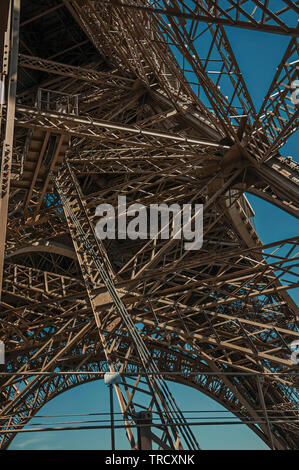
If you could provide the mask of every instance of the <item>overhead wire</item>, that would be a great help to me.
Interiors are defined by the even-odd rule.
[[[119,296],[105,264],[105,259],[103,255],[101,260],[97,253],[96,253],[92,244],[88,238],[72,208],[71,208],[52,171],[50,170],[49,175],[60,198],[65,211],[67,212],[74,225],[84,247],[92,258],[95,266],[100,274],[101,278],[113,301],[119,314],[124,322],[129,333],[133,340],[148,378],[150,388],[153,382],[150,378],[151,371],[156,374],[156,381],[163,398],[164,406],[167,405],[170,413],[175,412],[179,414],[179,420],[182,425],[181,432],[189,449],[198,449],[199,447],[196,439],[193,433],[188,427],[185,419],[174,399],[169,389],[151,355],[143,340],[138,333],[136,327],[127,311],[125,306]],[[68,162],[66,160],[66,168],[72,180],[73,178],[72,172]],[[77,192],[77,186],[75,181],[73,182]]]
[[[110,428],[118,429],[154,427],[152,423],[148,424],[136,424],[108,425],[104,425],[100,426],[96,425],[80,426],[63,427],[45,428],[29,429],[25,428],[21,429],[7,429],[1,430],[2,435],[3,434],[33,432],[63,431],[80,430],[103,429],[112,429]],[[267,424],[267,420],[251,420],[249,421],[234,421],[226,422],[228,421],[208,422],[195,422],[189,423],[186,421],[189,426],[211,426],[218,425],[216,426],[224,425],[228,426],[230,425]],[[287,421],[279,419],[280,420],[270,420],[270,424],[285,424],[294,423],[294,421]],[[173,423],[155,423],[155,426],[162,429],[166,426],[173,426]],[[186,424],[180,423],[175,423],[176,426],[180,428]]]
[[[32,419],[39,418],[67,417],[91,416],[104,416],[113,414],[114,415],[122,415],[122,412],[114,412],[113,413],[109,412],[89,413],[64,414],[48,415],[36,415],[32,417]],[[235,414],[229,410],[182,410],[183,414],[192,413],[230,413]],[[293,413],[297,412],[299,416],[299,410],[275,410],[268,408],[264,409],[252,409],[252,411],[257,412],[264,412],[265,410],[269,413],[273,412],[274,413]],[[0,420],[3,420],[14,417],[14,415],[8,415],[1,417],[0,415]],[[154,410],[150,412],[153,414],[161,414]],[[164,413],[166,412],[162,412],[162,414]]]

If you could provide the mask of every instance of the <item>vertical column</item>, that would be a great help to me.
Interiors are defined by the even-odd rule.
[[[0,178],[0,221],[1,225],[0,236],[0,299],[1,297],[4,262],[5,245],[6,237],[8,209],[13,148],[14,126],[16,97],[18,61],[19,39],[20,11],[20,0],[10,0],[9,10],[7,16],[7,29],[9,32],[10,43],[9,44],[9,58],[5,48],[8,44],[4,44],[3,63],[6,64],[6,61],[9,60],[9,71],[5,81],[6,101],[6,120],[5,131],[2,149],[2,154]]]
[[[148,411],[144,411],[146,412],[139,412],[136,416],[136,422],[138,426],[137,428],[138,438],[138,450],[152,450],[152,434],[151,430],[152,418],[152,413]]]

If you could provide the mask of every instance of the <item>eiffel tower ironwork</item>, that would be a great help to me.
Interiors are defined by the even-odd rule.
[[[5,0],[1,2],[0,31],[1,86],[0,93],[1,149],[0,197],[0,339],[5,343],[5,364],[0,366],[0,448],[5,449],[47,401],[74,387],[99,378],[98,372],[119,371],[123,383],[114,386],[131,448],[139,448],[134,426],[143,411],[154,412],[160,423],[153,422],[149,437],[159,449],[199,449],[199,444],[172,394],[169,380],[188,385],[210,396],[243,421],[272,449],[297,449],[299,444],[297,366],[291,360],[291,343],[299,339],[298,308],[288,291],[299,286],[296,270],[298,236],[263,245],[254,226],[254,212],[244,193],[254,194],[298,218],[298,163],[281,155],[280,150],[298,128],[298,3],[287,0],[188,0],[63,0],[45,0],[39,3],[29,0]],[[103,202],[116,206],[119,194],[125,195],[129,204],[203,204],[203,247],[197,251],[184,250],[182,240],[172,238],[99,240],[95,233],[96,207]],[[260,109],[256,110],[229,40],[228,28],[280,35],[289,42]]]

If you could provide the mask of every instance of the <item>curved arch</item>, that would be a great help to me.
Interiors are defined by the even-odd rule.
[[[217,397],[216,397],[210,392],[194,382],[190,382],[190,380],[185,379],[174,380],[171,376],[167,379],[171,382],[181,384],[196,390],[202,393],[210,398],[215,401],[233,414],[242,421],[246,421],[244,417],[240,417],[239,413],[228,408],[224,401],[222,401]],[[37,408],[36,408],[34,412],[23,425],[24,426],[48,403],[57,397],[79,386],[89,383],[102,380],[103,379],[96,376],[88,378],[83,381],[85,382],[70,384],[68,388],[63,390],[56,390],[51,397]],[[258,427],[253,424],[249,424],[245,423],[266,445],[270,447],[270,443],[267,437]],[[7,450],[17,435],[19,433],[15,433],[6,443],[2,448],[3,450]]]
[[[228,409],[237,416],[242,419],[242,415],[240,411],[242,407],[239,401],[238,406],[234,407],[233,408],[232,403],[226,400],[226,394],[222,398],[217,396],[216,391],[210,391],[208,387],[203,383],[197,383],[191,374],[191,377],[186,374],[184,375],[189,378],[182,377],[175,380],[170,375],[169,380],[191,386],[201,391],[212,398],[219,402],[223,406]],[[258,430],[259,429],[252,425],[252,429],[269,445],[268,438],[263,432]],[[198,359],[192,359],[187,357],[190,363],[190,370],[197,370],[198,366]],[[58,394],[59,394],[66,390],[65,388],[60,391],[59,388],[56,392],[54,391],[48,401]],[[47,402],[45,401],[36,409],[34,411],[31,415],[32,416]],[[160,352],[161,350],[165,357],[165,351],[159,347]],[[186,356],[181,355],[181,357],[184,357],[184,361],[186,361]],[[227,389],[227,394],[231,393],[228,388]],[[179,353],[176,352],[177,357],[180,357]],[[283,448],[286,445],[285,442],[282,445]],[[170,354],[175,354],[172,350]],[[25,420],[24,425],[29,420]],[[160,367],[160,370],[163,370],[163,367]],[[249,410],[248,406],[246,410]],[[14,438],[12,436],[11,440]]]
[[[107,133],[108,127],[106,126],[106,130],[97,136],[96,138],[102,147],[103,139],[108,142],[113,140],[118,150],[120,144],[120,149],[122,153],[124,149],[127,153],[133,144],[135,148],[140,148],[145,145],[146,152],[148,147],[148,141],[147,140],[140,142],[140,135],[145,134],[145,131],[135,130],[136,125],[129,128],[132,120],[135,122],[135,116],[136,116],[136,122],[148,122],[143,120],[149,118],[149,122],[155,126],[155,122],[157,121],[157,107],[152,105],[150,112],[143,106],[145,104],[147,107],[150,100],[145,99],[144,90],[148,96],[147,90],[150,83],[148,74],[150,69],[150,72],[158,82],[158,88],[164,95],[167,95],[170,100],[170,107],[167,105],[163,107],[162,104],[159,109],[164,114],[165,111],[165,119],[167,119],[166,126],[168,128],[173,129],[176,134],[167,134],[161,131],[166,124],[162,122],[162,128],[159,123],[158,130],[159,132],[151,132],[152,137],[157,136],[165,139],[166,138],[175,142],[182,142],[185,138],[186,142],[192,142],[191,140],[189,140],[189,125],[187,122],[187,126],[183,125],[185,111],[194,111],[194,115],[199,116],[198,112],[200,112],[200,121],[199,120],[196,121],[201,125],[197,126],[199,130],[199,138],[205,137],[207,127],[216,129],[215,133],[210,130],[208,134],[212,133],[214,135],[217,130],[222,141],[219,143],[216,143],[216,148],[224,145],[227,149],[231,144],[227,144],[234,141],[234,138],[238,137],[237,141],[242,141],[242,134],[246,132],[247,134],[247,122],[242,119],[240,122],[238,116],[234,116],[234,120],[238,117],[237,121],[231,121],[231,117],[229,112],[232,108],[236,109],[235,104],[238,105],[235,99],[238,98],[240,103],[245,103],[246,110],[244,109],[244,112],[256,115],[253,104],[245,84],[238,70],[239,68],[228,40],[223,29],[217,26],[217,35],[214,32],[214,27],[210,25],[209,27],[212,33],[212,43],[207,47],[210,48],[209,55],[216,46],[218,48],[218,53],[223,57],[223,67],[219,76],[216,77],[217,82],[211,81],[208,75],[205,76],[205,67],[203,61],[200,82],[201,88],[203,88],[207,96],[209,96],[209,100],[212,107],[212,111],[207,108],[196,97],[195,93],[192,91],[192,87],[184,78],[184,70],[179,65],[172,53],[172,61],[170,57],[171,54],[167,54],[171,49],[163,49],[163,54],[160,54],[158,49],[160,44],[148,39],[151,39],[149,34],[143,34],[143,31],[140,28],[139,32],[144,40],[141,42],[139,40],[136,42],[135,32],[130,36],[129,34],[129,41],[128,36],[124,37],[124,44],[129,44],[130,39],[131,43],[136,42],[138,51],[135,50],[133,55],[130,47],[123,47],[120,55],[112,34],[110,39],[110,28],[109,28],[111,16],[107,10],[103,10],[103,18],[99,21],[99,18],[96,19],[92,9],[88,8],[88,2],[83,4],[74,0],[72,3],[72,10],[71,13],[74,13],[78,20],[81,16],[84,17],[83,29],[87,32],[87,36],[92,39],[93,45],[100,52],[100,56],[107,57],[109,59],[108,62],[111,60],[119,74],[125,69],[125,74],[130,74],[130,81],[133,80],[133,86],[135,90],[136,86],[139,94],[139,87],[144,98],[135,100],[132,106],[131,96],[129,99],[130,101],[123,116],[123,114],[120,116],[118,107],[124,96],[124,99],[127,99],[127,91],[125,91],[123,95],[121,92],[120,97],[116,102],[113,101],[113,105],[103,109],[103,116],[97,116],[98,110],[94,114],[93,109],[89,107],[82,111],[87,114],[88,120],[86,120],[87,126],[85,130],[81,129],[79,125],[72,134],[81,136],[84,139],[74,149],[78,155],[81,155],[81,143],[83,142],[83,146],[87,135],[87,138],[94,138],[94,133],[92,129],[90,129],[90,122],[93,124],[95,120],[102,118],[103,119],[103,116],[119,116],[117,119],[120,123],[119,126],[113,125],[116,131],[118,126],[122,133],[123,131],[131,135],[133,130],[136,136],[136,139],[128,137],[128,141],[124,145],[119,137],[120,134],[116,134],[111,140],[111,134],[105,140],[104,137]],[[34,217],[31,220],[30,225],[27,228],[25,223],[25,229],[14,232],[14,229],[19,223],[20,219],[13,219],[10,227],[11,232],[14,235],[10,241],[11,245],[15,247],[17,242],[20,245],[25,237],[28,240],[39,239],[40,241],[53,235],[52,230],[54,229],[54,234],[57,237],[71,232],[71,226],[68,227],[66,223],[59,218],[56,204],[59,202],[56,197],[52,203],[50,200],[48,213],[53,217],[53,224],[49,221],[47,214],[43,210],[47,204],[45,204],[42,206],[39,204],[39,201],[35,199],[36,194],[32,200],[35,206],[35,213],[37,213],[41,220],[38,222],[39,227],[34,235],[34,232],[36,230]],[[27,172],[22,181],[21,187],[28,186],[30,189],[29,192],[28,203],[34,189],[37,189],[37,192],[40,191],[40,182],[45,186],[42,188],[40,196],[40,202],[43,200],[45,192],[49,186],[47,177],[44,182],[44,169],[40,172],[40,176],[42,176],[42,181],[39,181],[35,188],[33,187],[37,181],[40,169],[39,163],[36,166],[34,164],[32,165],[30,171]],[[275,191],[282,202],[287,184],[287,180],[284,182],[284,188],[281,190],[278,177],[279,171],[272,171],[270,176],[267,166],[262,166],[262,170],[253,170],[257,172],[254,176],[254,180],[257,181],[257,188],[264,187],[263,184],[268,185],[270,180],[270,185],[271,185],[271,179],[274,180]],[[233,359],[230,356],[226,356],[228,367],[233,363],[237,368],[239,366],[244,368],[249,364],[244,362],[243,358],[246,357],[246,354],[250,355],[248,363],[253,356],[255,357],[254,366],[258,364],[259,359],[255,347],[252,347],[252,350],[248,352],[248,338],[252,337],[249,329],[249,335],[246,336],[246,333],[242,335],[242,354],[245,354],[241,356],[241,366],[235,362],[235,356],[232,355]],[[214,345],[214,362],[216,363],[216,368],[219,363],[220,354],[226,354],[227,342],[231,341],[231,339],[225,330],[223,335],[225,347],[222,351],[217,336],[211,326],[209,330],[209,341]],[[224,99],[224,95],[218,89],[220,89],[220,80],[221,80],[221,87],[224,80],[227,81],[226,78],[231,76],[224,71],[224,77],[222,75],[223,70],[231,65],[232,83],[235,84],[234,74],[238,78],[238,85],[237,87],[234,86],[232,87],[234,96]],[[32,108],[30,112],[18,107],[17,124],[22,126],[25,123],[27,127],[29,123],[29,126],[31,129],[37,129],[37,127],[40,127],[40,124],[37,125],[37,119],[27,118],[24,120],[21,113],[33,116],[39,115],[41,120],[41,114],[45,113],[40,113]],[[159,169],[157,174],[153,174],[156,186],[152,186],[147,195],[145,192],[144,195],[148,199],[150,192],[159,193],[162,198],[161,186],[160,184],[161,170]],[[255,396],[251,396],[253,387],[250,387],[251,384],[245,381],[244,389],[246,389],[246,386],[248,386],[247,390],[242,390],[243,395],[253,407],[257,406],[255,404]],[[252,136],[260,137],[260,131],[256,132],[256,126],[260,127],[260,114],[255,117],[252,123],[254,131],[247,140],[248,134],[244,138],[246,145],[248,144],[248,139],[250,144]],[[202,357],[201,353],[206,350],[209,355],[209,344],[205,344],[205,337],[200,344],[199,350],[194,353],[194,356],[199,361]],[[124,15],[119,13],[117,9],[113,13],[113,20],[115,20],[115,24],[121,26],[123,24],[122,16]],[[48,128],[49,132],[57,132],[57,119],[50,124],[50,113],[49,114],[49,121],[43,130]],[[252,146],[255,147],[254,150],[258,152],[260,149],[262,152],[264,147],[263,143],[267,145],[267,138],[260,138],[256,145]],[[125,28],[120,27],[119,30],[125,34],[128,35],[128,30],[135,31],[132,27],[137,22],[131,20],[134,18],[127,16],[127,20],[131,24],[131,28]],[[201,387],[207,389],[207,391],[213,395],[213,397],[217,397],[217,391],[212,388],[210,389],[206,383],[196,383],[196,387]],[[285,391],[278,390],[276,395],[277,402],[274,404],[279,406],[282,400],[286,395]],[[36,262],[37,255],[32,255],[26,256],[26,248],[23,248],[23,251],[18,254],[25,257],[23,259],[26,262],[28,257],[33,259],[33,264]],[[24,138],[25,150],[28,150],[28,153],[35,151],[33,145],[31,146],[32,141],[26,140]],[[248,240],[248,243],[252,241],[250,229],[246,228],[242,230],[245,240]],[[281,120],[281,125],[283,125],[283,132],[277,135],[281,139],[283,135],[283,132],[286,132],[292,122],[283,124],[285,120]],[[36,160],[42,162],[43,159],[43,143],[41,142],[38,150],[40,157],[36,157]],[[161,149],[161,143],[158,141],[158,147],[155,142],[152,148],[154,149],[154,155],[158,155]],[[259,333],[256,334],[261,351],[265,343],[261,341],[266,334],[262,336]],[[66,131],[67,136],[72,133],[70,127],[73,127],[66,125],[61,127],[62,130],[62,134]],[[220,234],[219,239],[222,240],[223,225],[223,219],[219,218],[220,222],[218,228]],[[85,193],[88,197],[92,197],[93,191],[92,183],[88,189],[88,182],[87,182],[87,191]],[[198,65],[202,63],[200,57],[196,57],[197,52],[195,51],[195,61],[192,62],[198,69]],[[212,292],[212,287],[211,287],[211,297],[218,297],[222,298],[222,292],[220,296],[219,291],[216,289],[216,292]],[[214,195],[212,197],[215,197],[215,201],[219,200],[221,205],[222,197],[218,198],[217,193],[211,188],[211,193],[214,192]],[[204,174],[202,179],[195,182],[199,186],[202,183],[206,184]],[[27,253],[33,253],[37,251],[38,254],[46,250],[31,250],[28,248]],[[269,348],[275,348],[275,345],[270,335]],[[81,120],[79,118],[73,119],[70,114],[67,120],[72,122]],[[140,189],[144,190],[144,181],[139,181],[138,186]],[[290,55],[288,51],[285,56],[286,59],[290,57],[293,52],[293,45],[290,50]],[[24,331],[28,328],[25,320],[22,317],[21,322],[24,321],[23,337],[24,337]],[[152,22],[157,32],[159,30],[159,22]],[[191,363],[192,369],[197,370],[198,362]],[[237,337],[238,332],[241,331],[241,327],[237,327],[235,337],[232,339],[233,342]],[[59,174],[60,165],[58,164],[59,151],[57,150],[57,169]],[[87,271],[86,267],[87,254],[82,263],[83,267]],[[273,94],[271,90],[276,84],[276,79],[273,82],[273,87],[269,90],[269,96],[271,97]],[[12,326],[17,329],[20,324],[19,317],[15,324]],[[192,44],[192,38],[186,36],[186,43]],[[170,144],[175,147],[175,156],[177,157],[178,144]],[[182,183],[185,180],[181,175],[178,181],[180,185],[185,183]],[[195,381],[195,378],[189,380],[182,378],[181,380],[187,380],[189,385]],[[64,142],[63,141],[66,138],[60,137],[60,143],[64,149]],[[177,348],[181,348],[180,337],[178,336]],[[51,258],[54,258],[54,262],[48,266],[53,267],[56,256],[48,255]],[[196,135],[193,135],[193,142],[201,143],[198,139],[195,139]],[[190,268],[190,279],[193,280],[194,274]],[[291,431],[290,444],[292,446],[294,442]],[[173,170],[171,169],[170,179],[172,180],[175,179],[173,175]],[[247,304],[247,293],[241,296],[242,300],[245,298]],[[236,409],[240,415],[240,411],[243,407],[239,405]],[[170,262],[173,264],[176,257],[170,257]],[[109,103],[110,100],[104,95],[105,103]],[[165,186],[165,192],[170,190],[171,186]],[[160,73],[162,67],[167,73],[162,74]],[[225,395],[221,397],[219,396],[219,400],[222,399],[225,401]],[[182,129],[184,135],[183,137],[179,137]],[[16,371],[18,366],[17,362],[14,364]],[[14,310],[14,304],[8,306]],[[196,134],[196,129],[194,129],[191,134]],[[140,62],[138,57],[142,57],[144,59]],[[282,68],[286,62],[283,58]],[[229,223],[229,233],[231,234],[231,227]],[[154,33],[155,37],[159,36],[159,33]],[[127,183],[130,185],[131,184],[129,177]],[[86,281],[91,281],[96,278],[94,277]],[[186,190],[191,187],[186,184]],[[76,315],[73,315],[73,319],[76,321]],[[63,344],[61,340],[58,346],[61,346]],[[205,146],[209,140],[203,142]],[[229,289],[225,289],[225,293],[229,292]],[[227,328],[228,330],[232,326],[229,324]],[[30,399],[26,406],[30,406]],[[69,56],[66,57],[66,62],[68,62]],[[217,213],[213,214],[211,209],[211,214],[217,216]],[[30,396],[31,390],[29,391],[27,396]],[[100,185],[95,185],[97,190]],[[28,350],[31,345],[29,340]],[[84,61],[78,65],[84,65]],[[267,113],[267,116],[271,116],[271,113]],[[37,131],[37,137],[41,132]],[[212,146],[215,146],[215,142],[212,142]],[[166,153],[170,153],[166,147]],[[269,150],[271,156],[274,153]],[[77,252],[80,253],[80,245]],[[286,294],[280,294],[280,298]],[[92,146],[92,151],[94,147],[96,151],[96,144],[95,147]],[[147,259],[147,253],[145,254],[145,259]],[[236,321],[238,321],[238,316],[236,315]],[[167,39],[174,39],[170,36]],[[251,184],[248,177],[248,184]],[[185,341],[188,344],[189,338]],[[185,152],[184,147],[180,147]],[[52,161],[53,165],[53,169],[55,161]],[[119,187],[117,187],[117,192],[119,192]],[[47,249],[49,253],[54,253]],[[270,392],[274,391],[270,387]],[[236,399],[240,395],[236,394]],[[131,88],[128,93],[131,94]],[[60,121],[63,121],[62,115]],[[31,136],[34,132],[31,130]],[[235,231],[233,237],[237,239],[235,236]],[[190,289],[190,298],[192,294]],[[142,306],[144,312],[144,303]],[[155,346],[152,346],[152,349],[154,350]],[[53,391],[53,397],[55,393],[55,390]],[[142,112],[139,113],[140,107]],[[91,147],[85,149],[90,150]],[[214,170],[210,170],[213,174]],[[191,178],[189,179],[189,183],[191,182]],[[176,181],[176,189],[178,186]],[[213,200],[209,202],[213,204]],[[187,151],[190,151],[189,146]],[[172,280],[169,283],[171,286]],[[60,87],[58,86],[58,93]],[[52,166],[50,162],[50,169]],[[138,47],[142,44],[141,48]],[[197,186],[196,191],[199,189]],[[36,369],[39,367],[37,364]],[[136,63],[136,59],[139,63]],[[278,75],[274,76],[278,78]],[[72,77],[69,77],[71,81]],[[230,157],[234,157],[231,154]],[[61,159],[63,161],[63,155]],[[118,186],[118,180],[117,180],[117,186]],[[228,183],[228,187],[231,185]],[[47,258],[47,256],[41,256]],[[86,286],[89,284],[86,282]],[[253,313],[259,313],[259,311]],[[201,323],[201,317],[199,323]],[[24,341],[22,337],[21,341]],[[25,404],[21,406],[25,407]],[[111,44],[114,45],[112,48]],[[56,254],[60,255],[55,251]],[[107,23],[107,18],[109,19]],[[220,38],[218,33],[220,33]],[[68,71],[67,74],[70,75]],[[42,85],[42,83],[37,85]],[[133,117],[132,117],[132,112],[133,112]],[[162,121],[164,120],[164,115]],[[46,155],[51,157],[51,155]],[[133,155],[133,160],[134,160],[134,155]],[[205,161],[203,167],[205,166]],[[130,168],[128,174],[130,173]],[[186,303],[188,303],[188,298]],[[182,41],[183,44],[185,41]],[[238,123],[238,126],[235,124]],[[159,174],[159,177],[156,176]],[[246,233],[247,230],[249,233]],[[52,247],[49,248],[52,250]],[[54,364],[57,366],[57,363]],[[57,393],[59,390],[56,390]]]

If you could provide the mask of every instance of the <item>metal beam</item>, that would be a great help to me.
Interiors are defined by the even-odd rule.
[[[17,83],[18,60],[19,38],[20,8],[20,0],[11,0],[10,6],[11,8],[11,19],[12,23],[11,30],[11,47],[9,71],[6,84],[7,90],[6,121],[6,126],[3,144],[0,179],[0,218],[2,226],[0,233],[0,299],[2,286],[5,249],[6,234],[8,211],[9,196],[11,179],[11,173],[13,149],[14,125],[16,97]]]

